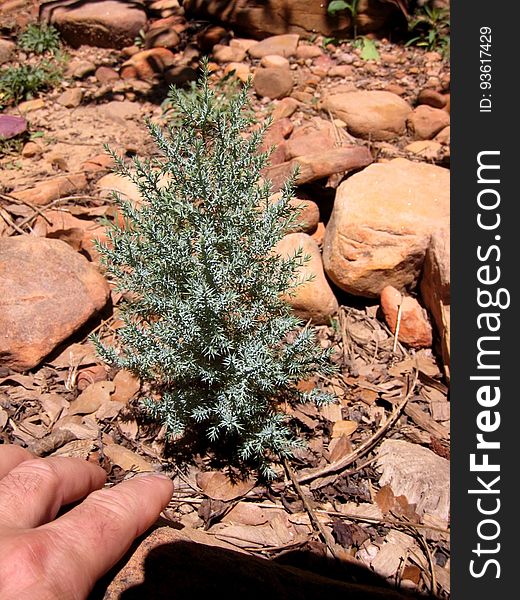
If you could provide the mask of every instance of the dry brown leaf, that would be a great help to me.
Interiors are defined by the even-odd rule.
[[[350,454],[353,449],[352,445],[350,441],[346,435],[341,435],[341,436],[332,440],[329,445],[329,454],[330,456],[329,461],[333,463]]]
[[[127,421],[118,420],[118,426],[122,434],[128,439],[135,440],[137,436],[138,432],[138,424],[134,419]]]
[[[339,404],[334,402],[320,407],[319,411],[321,415],[327,420],[333,423],[342,420],[342,406]]]
[[[91,414],[98,410],[101,404],[110,400],[110,394],[114,391],[115,387],[114,382],[104,381],[100,381],[92,384],[88,387],[70,404],[69,415],[84,414]]]
[[[94,365],[86,367],[79,370],[76,379],[76,387],[81,391],[85,390],[87,387],[93,383],[106,380],[107,378],[107,373],[105,367],[102,365]]]
[[[250,479],[242,480],[238,480],[233,483],[227,475],[219,471],[203,472],[197,475],[197,484],[205,495],[216,500],[229,501],[243,496],[253,489],[256,482]]]
[[[342,420],[336,422],[333,427],[331,437],[334,438],[341,437],[342,435],[349,436],[357,430],[358,424],[357,422],[349,420]]]
[[[248,502],[239,502],[223,517],[222,522],[232,524],[255,526],[266,524],[269,520],[270,511],[262,510],[262,508]]]
[[[6,377],[0,379],[0,384],[8,384],[13,382],[18,384],[28,390],[32,390],[38,384],[36,384],[34,376],[18,374],[13,374]]]
[[[390,485],[384,485],[375,495],[374,500],[381,510],[383,514],[387,514],[394,506],[395,502],[395,497]]]
[[[125,404],[137,394],[140,388],[140,382],[138,378],[129,371],[122,369],[115,375],[113,382],[115,385],[115,390],[112,396],[112,400]]]
[[[0,408],[0,432],[3,431],[3,430],[7,423],[8,419],[8,413],[1,406]]]
[[[116,444],[107,444],[103,449],[104,454],[110,459],[112,463],[120,467],[125,471],[144,472],[151,472],[155,470],[149,461],[126,447]]]
[[[58,449],[49,456],[62,456],[80,458],[87,461],[95,446],[95,442],[92,440],[73,440]]]
[[[406,565],[403,572],[401,579],[403,580],[407,580],[411,581],[417,585],[419,583],[421,576],[421,569],[415,565]]]
[[[57,420],[65,409],[69,407],[69,402],[64,398],[58,394],[50,393],[40,395],[39,401],[49,421],[48,426],[51,427]]]
[[[378,393],[376,391],[363,388],[361,388],[357,393],[359,400],[370,406],[376,401],[378,397]]]
[[[96,419],[101,420],[111,419],[117,416],[124,406],[125,405],[121,402],[110,400],[103,402],[95,414]]]
[[[76,417],[69,417],[59,421],[60,425],[55,427],[56,431],[63,430],[71,432],[75,437],[75,439],[84,440],[93,440],[98,438],[99,434],[99,428],[96,423],[91,420],[84,419],[78,422],[73,420]]]
[[[317,382],[316,383],[316,378],[312,378],[310,379],[300,380],[297,384],[297,389],[301,392],[309,392],[313,390],[316,386]]]

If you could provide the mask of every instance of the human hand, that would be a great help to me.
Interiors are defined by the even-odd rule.
[[[108,489],[101,489],[106,480],[106,472],[98,466],[80,459],[63,457],[35,458],[29,451],[14,445],[0,445],[0,600],[78,600],[86,598],[97,580],[121,558],[134,540],[152,525],[171,498],[173,485],[170,479],[162,475],[153,474],[128,480]],[[83,498],[82,502],[58,518],[56,516],[61,507]]]

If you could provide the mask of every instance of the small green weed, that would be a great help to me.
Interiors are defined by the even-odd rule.
[[[45,60],[35,66],[31,65],[23,65],[16,67],[9,67],[0,71],[0,107],[19,102],[23,100],[32,98],[38,92],[57,84],[61,81],[63,74],[63,64],[58,61],[49,61]]]
[[[364,36],[362,36],[355,39],[353,43],[354,47],[359,48],[361,51],[360,58],[366,61],[371,60],[380,61],[380,55],[375,41],[371,39]]]
[[[418,10],[415,15],[411,17],[408,23],[408,30],[414,36],[407,41],[405,45],[409,46],[413,45],[426,48],[429,51],[439,51],[445,56],[449,54],[450,46],[450,13],[448,9],[440,8],[426,5]]]
[[[26,29],[18,38],[18,46],[23,50],[37,54],[43,54],[47,52],[54,54],[60,49],[60,35],[55,27],[42,24],[31,24]]]
[[[357,36],[357,23],[356,23],[358,12],[359,0],[352,0],[348,2],[344,0],[332,0],[327,7],[327,11],[330,15],[334,16],[338,13],[344,11],[348,11],[352,19],[354,38],[358,37]]]
[[[18,138],[13,139],[0,139],[0,158],[7,156],[18,156],[21,152],[24,142]]]

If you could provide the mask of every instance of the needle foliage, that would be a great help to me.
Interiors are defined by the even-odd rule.
[[[261,179],[261,171],[269,161],[269,153],[259,152],[266,126],[249,133],[252,122],[247,86],[225,101],[210,88],[206,66],[198,86],[188,94],[172,87],[169,97],[177,118],[167,127],[147,124],[161,158],[148,160],[135,159],[130,169],[118,161],[118,172],[136,183],[144,200],[140,206],[117,197],[125,223],[111,228],[108,244],[99,247],[107,270],[127,299],[119,309],[124,326],[117,330],[118,345],[106,347],[97,340],[98,350],[107,362],[132,371],[148,383],[152,391],[144,403],[150,414],[165,426],[167,434],[175,438],[197,423],[202,426],[210,443],[225,440],[240,463],[256,466],[267,477],[273,476],[272,461],[289,456],[302,442],[282,408],[289,404],[311,401],[320,405],[333,399],[318,389],[300,393],[296,384],[318,373],[332,373],[329,353],[318,346],[311,329],[303,327],[281,296],[299,285],[297,270],[307,260],[300,249],[287,259],[273,252],[277,243],[293,226],[298,212],[288,204],[293,189],[288,181],[278,202],[269,201],[270,183]]]

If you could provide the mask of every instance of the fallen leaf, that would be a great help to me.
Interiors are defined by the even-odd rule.
[[[309,379],[303,379],[298,382],[296,388],[301,392],[309,392],[313,390],[316,386],[317,384],[316,378],[313,378]]]
[[[153,466],[146,459],[125,447],[117,444],[107,444],[103,449],[104,454],[110,459],[112,463],[118,466],[125,471],[144,472],[150,472],[154,471]]]
[[[135,440],[137,436],[138,432],[138,426],[137,422],[133,419],[128,421],[123,421],[120,419],[117,424],[122,434],[128,439]]]
[[[341,435],[340,437],[332,439],[329,445],[330,462],[335,462],[346,456],[348,456],[353,451],[352,445],[350,441],[346,435]]]
[[[64,398],[58,394],[46,393],[48,394],[42,394],[39,399],[40,404],[49,420],[48,426],[52,427],[65,409],[69,407],[69,402]]]
[[[113,382],[115,385],[115,390],[112,396],[112,400],[125,404],[137,394],[140,388],[140,380],[133,374],[127,370],[123,369],[115,375]]]
[[[412,581],[413,583],[418,584],[420,580],[421,576],[421,569],[415,565],[406,565],[403,572],[401,579],[406,580]]]
[[[101,404],[110,400],[110,394],[114,391],[115,387],[114,382],[104,381],[99,381],[88,386],[70,405],[69,415],[84,414],[91,414],[98,410]]]
[[[376,401],[378,397],[378,393],[375,391],[367,389],[361,388],[357,393],[360,400],[366,404],[370,406],[371,405]]]
[[[342,406],[339,404],[334,402],[320,407],[319,411],[322,416],[327,420],[334,423],[338,421],[342,420]]]
[[[203,472],[197,475],[197,484],[205,495],[213,499],[227,501],[235,499],[245,495],[245,494],[255,487],[256,482],[250,479],[238,480],[234,482],[225,474],[219,471]]]
[[[85,390],[90,384],[101,381],[105,381],[107,378],[107,373],[105,367],[101,365],[92,365],[79,370],[76,379],[76,387],[81,391]]]
[[[250,503],[241,501],[237,504],[223,517],[222,521],[231,524],[237,524],[255,526],[266,524],[269,520],[270,511],[263,511],[260,507]]]
[[[339,437],[343,435],[348,436],[355,432],[358,426],[357,422],[349,420],[343,420],[335,422],[332,431],[332,438]]]
[[[332,524],[332,530],[334,537],[338,544],[339,544],[345,548],[349,548],[353,546],[359,548],[369,537],[368,533],[361,527],[354,523],[346,523],[340,519],[333,519]]]
[[[75,440],[66,444],[54,452],[49,456],[63,456],[84,459],[82,460],[87,460],[95,447],[95,442],[92,440]]]
[[[374,498],[376,503],[379,507],[383,514],[387,514],[393,507],[395,503],[395,497],[393,491],[389,485],[384,485],[381,489],[377,491]]]
[[[35,381],[34,376],[25,375],[17,374],[12,374],[0,379],[0,384],[15,382],[23,387],[28,390],[32,390],[36,385]]]
[[[89,421],[83,422],[78,422],[68,421],[55,428],[58,431],[67,431],[73,434],[77,440],[94,440],[98,438],[99,434],[99,429],[97,425]]]
[[[95,414],[96,419],[101,420],[111,419],[117,416],[124,406],[125,405],[121,402],[111,400],[102,403],[101,405]]]
[[[7,423],[8,419],[8,413],[1,406],[0,409],[0,433],[4,428]]]

